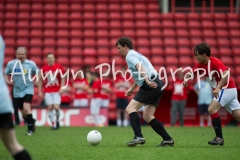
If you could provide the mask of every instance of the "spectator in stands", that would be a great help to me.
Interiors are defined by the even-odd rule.
[[[89,88],[89,85],[87,79],[83,77],[82,73],[80,71],[77,75],[76,79],[73,80],[73,87],[75,90],[75,94],[73,104],[74,107],[88,107],[89,104],[88,99],[88,94],[87,92]]]
[[[109,75],[105,76],[103,76],[103,79],[101,85],[101,93],[102,103],[101,107],[107,108],[109,107],[110,99],[110,94],[112,90],[112,86],[113,86],[112,82],[109,77]],[[106,71],[103,71],[103,73],[106,73]]]
[[[200,116],[199,118],[200,122],[200,127],[203,127],[204,125],[204,116],[205,114],[208,121],[208,126],[211,126],[211,117],[209,115],[208,111],[208,107],[210,104],[213,98],[212,91],[212,89],[208,82],[207,83],[206,79],[201,79],[200,81],[200,85],[199,87],[197,82],[194,86],[194,90],[198,96],[198,112]]]
[[[72,92],[71,82],[68,82],[68,84],[66,88],[64,89],[62,89],[61,98],[61,107],[69,107],[71,104],[72,100],[72,96],[71,92]]]
[[[131,85],[130,82],[125,80],[123,76],[124,75],[119,74],[116,77],[115,83],[116,93],[116,97],[117,115],[117,126],[122,126],[122,125],[126,127],[127,125],[128,127],[128,114],[126,110],[126,108],[128,104],[128,99],[125,95],[125,93]],[[125,67],[122,67],[121,70],[123,74],[125,74],[126,70]],[[123,115],[123,121],[122,118],[121,118],[122,116],[120,115]],[[126,78],[127,80],[127,77]]]
[[[183,87],[184,77],[183,72],[178,70],[176,80],[177,81],[173,82],[173,91],[171,101],[172,106],[171,107],[171,126],[173,126],[176,124],[177,116],[178,112],[179,114],[179,122],[180,126],[184,126],[184,110],[186,105],[187,99],[188,90],[192,89],[191,88],[190,85],[186,88]]]
[[[92,86],[93,80],[93,73],[91,71],[90,66],[84,66],[84,70],[85,76],[87,80],[90,87]]]

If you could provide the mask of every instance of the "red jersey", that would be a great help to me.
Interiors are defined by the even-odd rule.
[[[101,91],[102,99],[109,99],[109,92],[106,91],[102,88],[111,88],[112,86],[112,82],[111,81],[107,79],[103,79],[101,85]]]
[[[64,92],[61,94],[61,102],[66,103],[70,103],[72,99],[71,96],[71,91],[66,92],[68,91]],[[70,86],[71,88],[71,83],[69,82],[68,86]]]
[[[199,64],[201,63],[196,64],[194,68],[193,67],[193,71],[196,71],[197,68],[201,68],[205,70],[206,72],[205,76],[207,81],[208,81],[212,88],[214,89],[218,86],[217,85],[221,79],[222,78],[221,73],[222,72],[223,72],[229,69],[219,60],[219,59],[211,57],[209,57],[209,60],[207,64]],[[235,84],[232,79],[233,78],[229,77],[229,82],[227,88],[236,88]],[[219,73],[217,74],[218,73],[214,72],[211,76],[211,80],[209,77],[209,73],[210,75],[212,71],[216,71]],[[208,69],[208,65],[210,65],[210,69]],[[201,75],[203,71],[200,71]],[[223,85],[224,87],[227,83]],[[220,77],[218,77],[218,75],[219,74]]]
[[[117,88],[116,89],[116,97],[119,98],[126,98],[127,99],[126,95],[125,97],[125,93],[128,89],[128,88],[121,86]],[[116,83],[128,83],[130,87],[130,82],[129,81],[125,81],[125,79],[121,76],[117,76],[116,79]]]
[[[60,71],[59,71],[60,69],[63,74],[64,72],[63,73],[63,68],[62,66],[58,64],[54,64],[53,66],[45,65],[42,67],[42,71],[44,75],[45,78],[48,73],[48,75],[46,79],[43,84],[44,86],[44,91],[45,93],[58,92],[60,90],[61,80]],[[52,77],[54,77],[54,79],[51,78],[50,73],[51,71],[52,73]],[[58,71],[58,72],[55,78],[55,76],[54,76],[56,71]]]
[[[102,98],[101,91],[101,83],[100,79],[97,79],[96,81],[95,79],[92,85],[92,89],[95,90],[96,90],[98,91],[93,93],[93,98]]]
[[[183,84],[184,80],[175,79],[177,80],[174,82],[173,83],[173,89],[172,100],[180,101],[181,100],[186,100],[187,98],[188,90],[191,88],[188,84],[188,87],[184,87]]]
[[[75,89],[75,99],[87,98],[88,94],[86,90],[80,89]],[[82,87],[83,86],[88,86],[88,82],[87,79],[83,78],[84,79],[77,78],[73,81],[73,85],[77,85]]]

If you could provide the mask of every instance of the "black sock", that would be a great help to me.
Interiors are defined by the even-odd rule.
[[[18,153],[15,155],[14,154],[14,159],[17,160],[31,160],[31,158],[29,154],[26,150],[22,150],[22,151]]]
[[[59,110],[56,110],[56,120],[58,121],[60,114]]]
[[[140,120],[139,116],[137,112],[133,112],[129,114],[130,118],[131,125],[133,130],[134,130],[134,135],[137,137],[143,137],[142,133],[141,132]]]
[[[149,124],[150,124],[154,131],[158,134],[164,139],[162,140],[167,140],[171,139],[170,135],[168,134],[162,124],[155,118],[151,120]]]
[[[28,114],[27,116],[26,114],[26,118],[28,127],[28,131],[33,131],[33,121],[34,121],[32,117],[32,114]]]
[[[212,124],[216,134],[216,137],[223,138],[222,131],[222,129],[220,117],[217,118],[213,119],[212,120]]]

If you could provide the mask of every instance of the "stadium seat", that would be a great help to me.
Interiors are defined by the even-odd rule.
[[[4,65],[5,67],[8,63],[10,61],[14,59],[13,56],[5,56],[4,61]]]
[[[77,47],[82,46],[82,42],[81,38],[72,38],[70,41],[69,45],[72,47]]]
[[[61,13],[57,13],[57,19],[60,20],[68,20],[69,19],[69,15],[68,12],[59,12]]]
[[[100,38],[108,38],[109,34],[108,30],[104,29],[98,29],[96,32],[96,36]]]
[[[219,38],[221,39],[217,39],[217,42],[218,46],[229,47],[230,45],[230,41],[226,38]]]
[[[87,20],[85,21],[83,21],[83,26],[82,27],[86,29],[91,29],[95,28],[95,21]]]
[[[199,21],[193,20],[192,21],[188,21],[188,27],[191,29],[200,29],[201,25]]]
[[[60,11],[68,11],[69,7],[67,3],[60,3],[58,4],[57,5],[57,10]]]
[[[125,61],[123,57],[121,56],[114,56],[110,59],[111,63],[114,59],[115,60],[115,64],[118,65],[124,65],[125,63],[124,64]]]
[[[212,29],[204,29],[203,32],[203,37],[210,37],[215,38],[215,31]]]
[[[16,33],[15,29],[5,29],[3,33],[3,36],[6,37],[14,37],[15,39]]]
[[[69,56],[69,54],[68,47],[61,47],[61,46],[57,48],[56,53],[57,56]]]
[[[109,44],[111,47],[115,47],[116,50],[117,48],[116,47],[116,43],[119,38],[120,37],[114,37],[116,38],[112,37],[111,38]],[[134,42],[133,42],[134,46],[136,46]],[[100,47],[102,46],[97,46]],[[133,39],[131,40],[133,41]]]
[[[32,48],[32,46],[35,47],[33,46],[40,47],[42,46],[42,42],[41,38],[34,38],[30,40],[30,43],[29,43]]]
[[[110,52],[109,52],[111,56],[119,56],[120,53],[118,51],[116,47],[111,47]]]
[[[71,60],[69,61],[71,66],[76,66],[83,63],[83,61],[82,57],[78,56],[73,56],[69,59]]]
[[[148,56],[151,54],[150,51],[149,47],[140,47],[142,46],[138,47],[137,51],[142,54]]]
[[[220,47],[218,51],[218,53],[220,56],[224,56],[228,55],[231,56],[232,54],[232,52],[230,48],[226,47]]]
[[[96,15],[96,19],[99,20],[107,20],[108,18],[108,14],[105,12],[98,12]]]
[[[211,56],[216,57],[218,57],[219,54],[217,49],[215,48],[217,47],[211,47]]]
[[[236,37],[238,38],[231,38],[230,44],[231,42],[230,46],[231,44],[231,47],[239,47],[240,41],[240,37]]]
[[[145,11],[140,11],[142,12],[135,12],[135,18],[138,20],[147,20],[147,15]]]
[[[99,65],[105,63],[111,64],[112,63],[108,56],[100,56],[102,57],[98,57],[97,60],[97,65]]]
[[[165,63],[165,61],[163,57],[161,56],[154,56],[153,58],[152,56],[151,63],[154,65],[164,65]]]
[[[95,8],[98,13],[100,12],[98,11],[102,11],[106,12],[108,8],[108,5],[105,3],[96,3],[96,7]]]
[[[64,29],[60,29],[57,31],[57,35],[58,39],[60,37],[68,38],[69,35],[68,30]]]
[[[231,29],[239,29],[240,27],[240,22],[238,21],[228,21],[228,28]]]
[[[42,65],[42,58],[39,56],[33,56],[29,58],[31,60],[35,62],[38,67],[41,67]]]
[[[32,11],[43,11],[43,4],[41,3],[33,3],[31,6]]]
[[[55,21],[50,20],[46,20],[48,21],[45,21],[43,26],[45,27],[43,28],[47,28],[45,29],[50,28],[55,29],[56,28],[56,24]]]
[[[177,43],[175,39],[173,38],[164,38],[163,43],[163,44],[165,47],[168,46],[176,46]]]
[[[175,28],[180,29],[184,29],[188,27],[188,26],[185,20],[176,20],[175,23]]]
[[[240,75],[240,66],[239,65],[235,67],[235,73],[236,75]],[[234,60],[234,64],[237,64],[238,63],[240,59],[239,57],[237,63],[236,62],[235,58]]]
[[[132,11],[125,11],[127,12],[123,12],[121,16],[122,19],[127,20],[134,20],[135,18],[135,16]],[[136,20],[136,22],[137,22],[137,21]]]
[[[136,32],[136,36],[140,38],[143,37],[149,37],[149,35],[148,30],[144,29],[138,29]]]
[[[215,21],[215,28],[223,29],[227,29],[227,23],[224,21]]]
[[[53,3],[46,3],[44,6],[44,10],[47,11],[55,11],[57,9],[55,4]]]
[[[159,11],[159,6],[157,2],[158,1],[154,1],[154,3],[147,3],[148,10],[157,11]]]
[[[108,22],[105,20],[100,20],[96,22],[96,28],[99,29],[107,29],[108,27]]]
[[[43,33],[44,38],[45,37],[48,37],[55,38],[55,36],[56,34],[54,29],[45,29]]]
[[[148,23],[148,27],[151,29],[160,29],[161,25],[159,21],[160,20],[149,20]]]
[[[216,21],[221,20],[221,21],[225,21],[226,19],[226,14],[224,13],[214,13],[213,15],[213,19]]]
[[[21,20],[23,21],[18,21],[17,26],[17,28],[24,28],[25,29],[29,27],[29,22],[26,20]]]
[[[28,39],[29,38],[18,38],[16,41],[16,45],[19,46],[29,47],[28,46],[29,42]]]
[[[38,29],[36,28],[41,29],[43,26],[42,21],[40,20],[33,20],[32,22],[31,20],[30,28],[33,29]]]
[[[10,47],[6,46],[5,51],[5,56],[8,57],[6,56],[13,57],[15,56],[15,51],[13,47]]]
[[[10,11],[16,11],[17,9],[17,3],[6,3],[5,6],[5,10]]]
[[[148,24],[147,21],[143,20],[139,20],[135,22],[135,24],[136,28],[141,29],[142,28],[143,29],[147,29],[148,28]]]
[[[110,55],[108,47],[101,47],[101,46],[97,48],[97,53],[99,56],[103,56],[101,55],[105,56],[109,56]]]
[[[221,56],[220,58],[223,63],[224,64],[228,67],[232,65],[233,63],[233,59],[230,57],[226,55],[225,56]]]
[[[127,20],[122,22],[122,27],[125,28],[135,28],[135,23],[133,21]]]
[[[120,12],[121,8],[121,5],[117,3],[109,3],[108,8],[109,11],[112,12],[110,11],[115,11]]]
[[[178,65],[178,60],[176,56],[173,56],[169,55],[171,56],[167,55],[165,59],[165,63],[166,65],[170,65],[175,64],[173,65]]]
[[[118,12],[113,12],[109,13],[108,17],[109,15],[109,19],[114,20],[120,20],[121,18],[121,14]]]
[[[116,28],[120,29],[121,28],[122,30],[122,22],[119,20],[111,20],[109,23],[109,27],[113,29],[117,29]],[[133,28],[133,27],[132,26],[132,28]]]
[[[28,13],[31,9],[31,7],[29,3],[19,3],[18,6],[18,10],[21,11],[28,11]]]
[[[78,11],[78,12],[82,10],[82,6],[81,3],[70,3],[69,10],[72,11]]]
[[[177,29],[176,32],[176,36],[179,37],[184,37],[188,38],[189,37],[189,33],[188,30],[184,29]]]
[[[134,9],[134,7],[132,3],[122,3],[121,8],[122,11],[133,11]]]
[[[65,20],[60,20],[62,21],[58,21],[57,24],[57,28],[60,29],[68,29],[69,25],[68,21],[67,20],[63,21]]]
[[[217,46],[217,43],[216,39],[212,38],[204,38],[204,42],[208,43],[210,46],[210,47],[214,46],[213,47]],[[200,43],[201,43],[201,42],[200,41]]]
[[[189,47],[179,47],[178,50],[178,54],[180,55],[191,56],[191,53],[194,51],[191,51]]]
[[[191,38],[190,43],[191,47],[193,47],[198,44],[203,42],[201,38]]]
[[[45,46],[49,46],[54,47],[56,43],[54,38],[46,38],[45,40],[44,38],[43,45]]]
[[[34,29],[30,31],[30,36],[34,38],[35,37],[42,37],[42,30],[38,29]]]
[[[94,57],[89,57],[87,56],[83,58],[83,65],[91,65],[95,66],[97,63],[96,58]]]
[[[70,22],[70,26],[68,26],[72,29],[81,29],[82,25],[83,24],[79,21],[76,21],[74,20]]]
[[[75,56],[81,56],[82,54],[82,49],[79,47],[71,47],[70,52],[70,57]]]
[[[28,12],[21,12],[19,13],[18,14],[18,20],[29,20],[30,18],[30,13]]]
[[[79,11],[77,12],[71,12],[69,17],[70,17],[71,20],[81,20],[82,16],[80,12]]]
[[[109,40],[106,38],[98,38],[97,41],[97,47],[103,47],[101,46],[105,47],[108,47],[109,45]]]
[[[189,47],[190,46],[190,42],[188,38],[180,38],[180,36],[177,40],[177,44],[178,46]]]
[[[56,18],[56,13],[52,11],[50,12],[45,12],[44,15],[44,19],[47,20],[55,20]]]
[[[84,12],[83,15],[82,19],[83,18],[85,20],[94,20],[95,19],[95,15],[94,12]]]
[[[178,12],[174,14],[174,18],[176,22],[176,20],[182,20],[180,21],[184,20],[183,21],[187,20],[187,15],[184,13],[182,13]]]
[[[178,53],[176,48],[172,46],[173,47],[165,47],[164,52],[166,56],[170,56],[168,55],[172,56],[170,55],[174,56],[177,56]]]
[[[28,52],[28,54],[30,57],[42,55],[42,51],[41,47],[31,47]]]
[[[172,13],[164,13],[162,14],[161,15],[161,19],[166,20],[173,20],[174,14]]]
[[[109,36],[113,38],[116,37],[114,38],[118,38],[122,36],[122,32],[120,30],[116,29],[111,29],[113,30],[110,30]],[[106,35],[108,35],[107,33]]]
[[[161,31],[158,29],[151,29],[149,33],[149,36],[152,37],[161,37],[162,35]]]
[[[151,20],[159,20],[160,18],[160,14],[158,12],[154,11],[149,11],[148,14],[148,19]]]
[[[179,59],[179,65],[182,66],[187,65],[188,66],[192,66],[192,57],[188,56],[180,56]]]
[[[163,37],[175,37],[175,30],[171,29],[165,29],[162,31],[163,35],[162,33]]]
[[[145,3],[137,3],[134,5],[134,9],[136,12],[141,11],[146,11],[147,9],[147,7]]]
[[[192,12],[190,13],[188,13],[187,16],[188,21],[196,20],[197,22],[200,18],[200,14]]]
[[[69,60],[67,56],[58,56],[56,60],[56,62],[63,66],[69,66],[67,67],[71,66],[69,64]]]
[[[152,52],[150,52],[152,56],[164,56],[164,52],[162,48],[163,47],[157,46],[152,46],[150,51]]]
[[[216,32],[216,37],[221,38],[226,37],[224,38],[228,38],[229,35],[227,30],[225,29],[217,29]]]
[[[163,29],[167,28],[166,29],[174,28],[174,24],[172,20],[164,20],[163,22],[162,20],[162,25]]]
[[[55,54],[55,47],[51,46],[47,47],[45,47],[43,48],[42,55],[46,56],[49,52]],[[45,60],[46,60],[45,56],[44,59]],[[54,42],[55,44],[55,41]]]
[[[230,12],[226,14],[226,19],[229,20],[236,20],[236,22],[239,18],[239,14],[235,13],[232,13]]]
[[[203,21],[212,21],[213,19],[213,15],[215,14],[209,13],[201,13],[200,15],[200,19]]]
[[[240,30],[236,29],[233,29],[229,30],[229,36],[232,37],[236,37],[240,38]]]
[[[150,39],[150,44],[152,47],[157,46],[163,46],[163,42],[161,38],[157,37],[154,37]]]
[[[83,55],[88,57],[89,56],[96,56],[97,54],[95,49],[91,48],[85,48],[83,51]]]
[[[202,31],[201,31],[198,29],[191,29],[189,33],[190,37],[196,37],[201,38],[202,36]]]
[[[94,38],[95,36],[95,30],[91,29],[85,29],[87,30],[83,30],[83,37],[90,38],[88,37]]]
[[[135,30],[131,29],[124,29],[123,32],[123,36],[134,37],[135,37]]]
[[[35,12],[34,10],[31,14],[31,19],[34,20],[42,20],[43,18],[43,13],[38,11]]]
[[[201,27],[204,29],[214,29],[214,26],[213,21],[209,20],[204,20],[203,22],[202,20]]]
[[[14,47],[15,45],[15,38],[5,38],[4,41],[5,41],[5,45],[10,47]]]

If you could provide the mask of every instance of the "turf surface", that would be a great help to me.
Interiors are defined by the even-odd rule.
[[[38,127],[34,136],[26,136],[26,127],[16,127],[16,134],[21,144],[25,146],[31,154],[34,160],[111,160],[157,160],[161,159],[166,160],[170,159],[179,160],[209,160],[207,159],[216,160],[235,160],[239,159],[240,153],[240,131],[239,127],[224,127],[223,130],[225,141],[225,146],[211,146],[207,144],[207,141],[214,138],[214,132],[212,128],[186,127],[166,127],[167,130],[174,139],[175,143],[174,147],[154,147],[161,142],[161,138],[148,126],[143,126],[142,130],[147,142],[143,145],[138,145],[135,147],[127,147],[125,144],[133,138],[133,133],[131,127],[124,128],[112,127],[97,128],[83,127],[63,127],[59,130],[55,131],[51,131],[48,127]],[[102,142],[96,146],[89,145],[86,139],[87,133],[95,128],[102,134],[103,138]],[[7,151],[3,146],[2,142],[0,142],[0,160],[5,160],[12,159]]]

